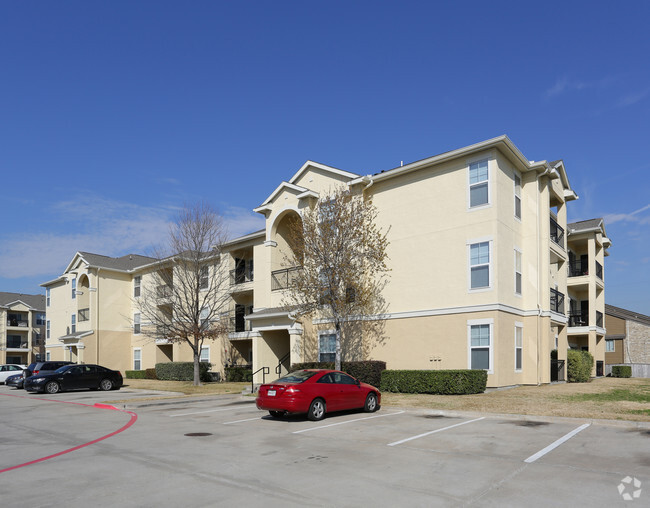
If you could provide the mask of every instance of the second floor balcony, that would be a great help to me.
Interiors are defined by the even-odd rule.
[[[298,273],[302,270],[302,266],[298,266],[274,271],[271,273],[272,283],[272,291],[278,290],[285,289],[289,288]]]
[[[28,342],[26,337],[12,336],[7,336],[7,341],[6,345],[7,349],[28,349]]]
[[[555,244],[559,246],[563,249],[565,248],[564,234],[564,230],[557,222],[552,216],[550,219],[550,238]]]
[[[550,310],[555,313],[564,315],[564,305],[565,295],[555,289],[551,288],[550,291]]]
[[[89,321],[90,317],[89,307],[84,309],[79,309],[78,312],[78,322],[82,322]]]
[[[243,284],[253,281],[253,271],[252,266],[242,267],[244,268],[239,267],[229,271],[230,277],[230,285],[236,285]]]

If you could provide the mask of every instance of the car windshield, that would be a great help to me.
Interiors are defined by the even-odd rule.
[[[281,378],[276,381],[278,383],[301,383],[310,378],[318,373],[318,371],[299,370],[289,374]]]

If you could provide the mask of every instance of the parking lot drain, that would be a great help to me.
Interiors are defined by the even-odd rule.
[[[434,419],[451,418],[455,418],[443,415],[423,415],[424,418],[429,419]]]
[[[184,434],[185,436],[192,437],[200,437],[209,436],[213,435],[211,433],[201,432],[197,432],[193,433],[188,433]]]
[[[534,421],[518,421],[513,423],[518,426],[527,427],[538,427],[548,425],[550,424],[548,422]]]

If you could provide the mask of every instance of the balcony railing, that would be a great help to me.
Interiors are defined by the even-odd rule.
[[[248,320],[246,320],[244,314],[239,314],[231,313],[229,319],[229,332],[233,333],[247,332],[252,330],[252,323]]]
[[[596,326],[602,328],[603,326],[603,313],[596,311]]]
[[[564,315],[564,301],[565,295],[562,293],[552,288],[550,290],[550,305],[551,311]]]
[[[89,308],[84,308],[86,309],[79,309],[78,312],[78,321],[81,322],[88,321],[89,319],[90,314],[89,312]]]
[[[597,261],[596,262],[596,276],[601,280],[603,280],[603,268],[601,264]]]
[[[173,288],[167,284],[163,284],[156,287],[156,293],[158,298],[168,298],[172,296]]]
[[[550,221],[550,237],[552,241],[564,249],[564,230],[551,216]]]
[[[589,311],[571,311],[569,314],[569,327],[575,327],[588,326],[589,322]]]
[[[272,280],[272,291],[289,288],[292,283],[297,275],[303,268],[299,266],[280,270],[273,271],[271,274]]]
[[[582,262],[580,259],[572,261],[569,265],[569,277],[577,277],[579,276],[588,275],[588,262]]]
[[[28,345],[27,341],[23,338],[8,337],[7,340],[7,348],[16,349],[27,349]]]
[[[248,267],[246,269],[238,268],[230,270],[230,285],[242,284],[253,281],[253,270]]]
[[[20,319],[11,318],[7,320],[7,326],[18,327],[28,327],[28,322],[29,321]]]

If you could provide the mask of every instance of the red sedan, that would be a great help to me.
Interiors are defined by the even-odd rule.
[[[262,385],[259,390],[256,401],[257,409],[268,410],[272,417],[280,417],[284,415],[306,413],[310,420],[315,421],[322,420],[327,412],[355,409],[362,409],[367,412],[373,412],[380,408],[381,395],[378,389],[368,384],[362,382],[340,371],[321,369],[323,370],[304,370],[296,371],[271,383]]]

